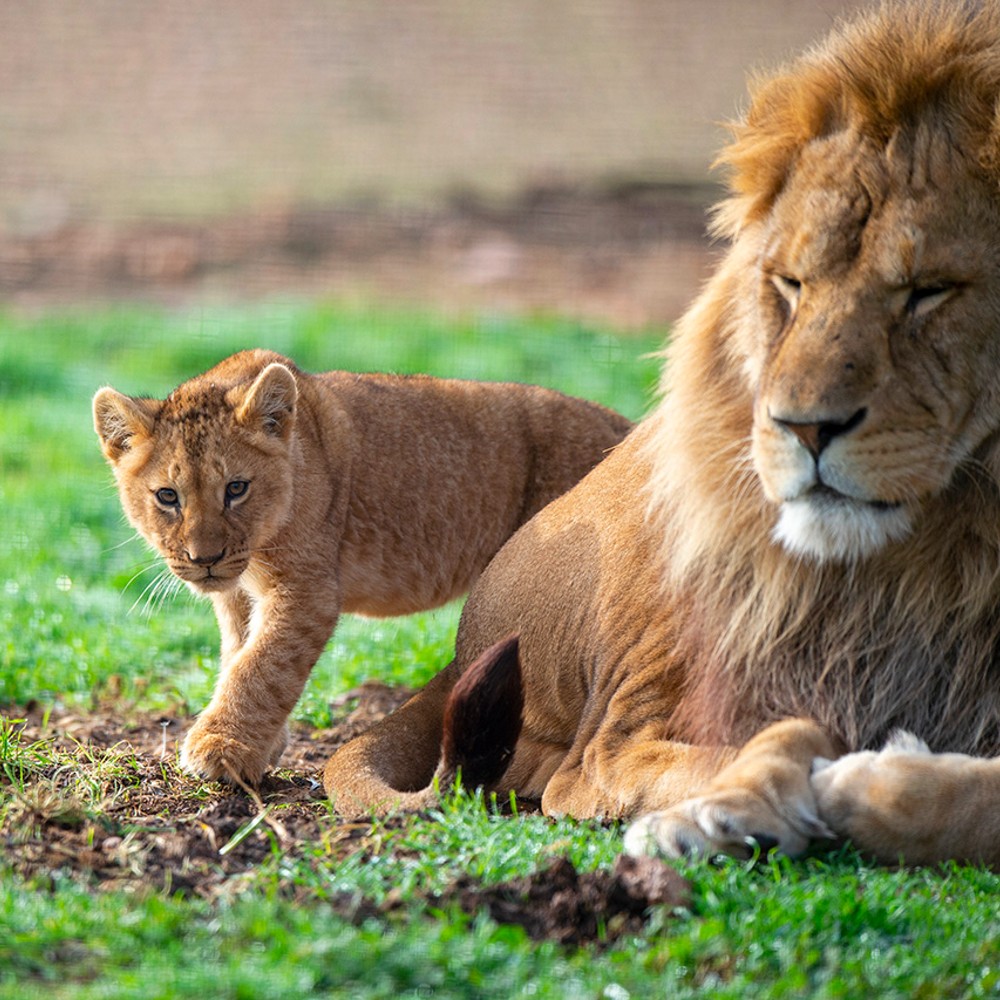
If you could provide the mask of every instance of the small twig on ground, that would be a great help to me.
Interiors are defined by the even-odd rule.
[[[238,832],[219,852],[222,854],[234,847],[262,822],[266,822],[274,830],[283,848],[294,842],[283,824],[271,815],[271,806],[265,804],[256,790],[245,782],[224,757],[222,763],[229,779],[246,793],[251,799],[259,810],[258,815],[249,826]]]

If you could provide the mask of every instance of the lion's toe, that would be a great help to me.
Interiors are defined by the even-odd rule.
[[[745,859],[774,850],[792,856],[802,853],[808,845],[810,836],[773,809],[761,798],[745,791],[713,794],[689,800],[673,808],[642,817],[630,826],[625,835],[625,850],[629,855],[656,854],[671,858],[729,856]]]
[[[711,842],[695,821],[676,810],[670,810],[648,814],[633,822],[626,831],[624,839],[624,852],[631,856],[651,855],[677,859],[710,856],[713,852]]]

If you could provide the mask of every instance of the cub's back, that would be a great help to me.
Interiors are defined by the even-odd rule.
[[[502,544],[539,509],[580,481],[630,430],[631,422],[606,408],[544,388],[513,383],[485,383],[414,376],[362,375],[331,371],[315,377],[318,415],[339,461],[350,457],[350,493],[342,562],[346,609],[391,615],[440,603],[464,593]],[[410,595],[402,604],[400,590]]]

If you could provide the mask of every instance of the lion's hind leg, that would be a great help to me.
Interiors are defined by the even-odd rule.
[[[674,693],[659,683],[650,683],[637,672],[623,671],[627,681],[619,685],[608,700],[599,688],[591,693],[571,745],[546,785],[542,799],[543,811],[549,815],[568,815],[576,817],[634,817],[650,811],[670,807],[698,793],[732,757],[731,748],[701,747],[670,739],[666,721],[674,705]]]

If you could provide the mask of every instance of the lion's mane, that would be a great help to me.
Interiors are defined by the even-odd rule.
[[[812,140],[850,129],[883,147],[898,133],[944,135],[950,144],[1000,183],[1000,3],[889,3],[837,29],[824,44],[752,87],[752,103],[719,161],[728,171],[729,197],[716,212],[716,229],[733,241],[728,256],[681,324],[667,353],[663,401],[651,419],[659,424],[651,445],[650,515],[662,531],[665,583],[675,607],[684,608],[677,654],[692,682],[677,718],[692,739],[733,742],[748,738],[766,722],[791,713],[816,718],[851,747],[875,746],[897,727],[918,731],[934,749],[1000,754],[1000,444],[996,433],[956,474],[948,488],[927,503],[909,539],[861,561],[834,563],[801,560],[772,541],[776,509],[765,500],[750,457],[753,399],[735,344],[751,314],[744,304],[753,294],[761,232],[801,149]]]

